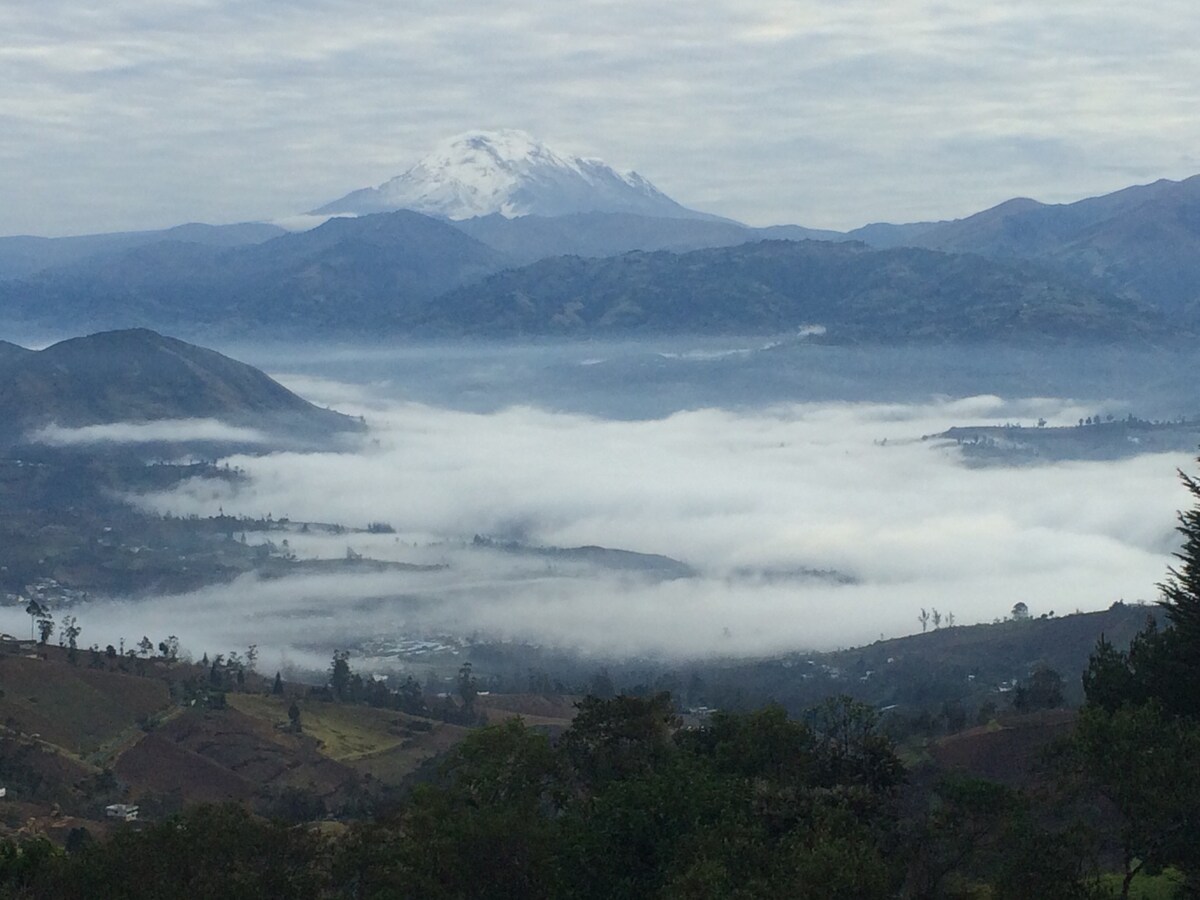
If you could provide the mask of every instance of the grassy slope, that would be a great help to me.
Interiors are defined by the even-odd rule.
[[[47,659],[31,659],[24,656],[0,655],[0,685],[5,693],[0,699],[0,719],[9,730],[27,735],[39,734],[42,740],[76,757],[93,757],[118,746],[138,731],[138,720],[166,710],[171,703],[167,686],[160,680],[69,665],[56,657],[62,652],[51,647]]]

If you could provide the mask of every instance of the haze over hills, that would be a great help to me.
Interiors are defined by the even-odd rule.
[[[889,341],[1085,339],[1143,338],[1161,327],[1153,311],[1131,301],[1091,291],[1061,276],[1033,267],[918,249],[873,250],[860,243],[769,241],[681,254],[637,253],[597,260],[561,257],[499,274],[445,296],[427,309],[418,324],[437,332],[479,334],[594,334],[632,332],[773,333],[820,325],[832,341]]]
[[[56,238],[25,236],[0,238],[0,280],[26,277],[44,269],[77,263],[90,258],[123,252],[141,246],[166,242],[176,242],[213,247],[234,247],[261,242],[286,233],[281,227],[261,222],[252,222],[217,226],[198,223],[190,223],[159,231],[131,232]]]
[[[288,234],[271,225],[183,226],[165,231],[53,239],[0,238],[0,322],[16,327],[77,330],[146,326],[202,337],[235,335],[249,328],[270,328],[275,336],[451,334],[589,334],[595,331],[717,332],[814,324],[830,328],[825,340],[932,341],[958,338],[1020,340],[1051,335],[1085,340],[1172,339],[1200,328],[1200,176],[1180,182],[1162,181],[1058,206],[1018,198],[961,220],[902,224],[876,223],[845,234],[790,225],[755,228],[688,209],[634,174],[621,175],[603,163],[562,154],[518,131],[475,132],[452,139],[397,178],[320,208],[321,215],[342,214],[309,231]],[[764,241],[824,241],[825,247],[793,252],[794,259],[823,260],[821,282],[779,278],[771,269],[786,251],[710,252]],[[685,261],[620,259],[621,254],[665,252],[689,255]],[[856,239],[892,257],[832,247]],[[913,254],[917,249],[943,251],[939,263]],[[948,261],[963,253],[991,259],[990,269],[977,260]],[[692,263],[712,282],[697,285]],[[687,298],[679,294],[684,282],[695,288]],[[605,262],[587,266],[571,257]]]
[[[1107,289],[1143,299],[1172,312],[1185,312],[1194,317],[1200,310],[1200,175],[1180,181],[1163,180],[1068,204],[1050,205],[1020,197],[960,220],[899,226],[876,225],[850,232],[850,236],[881,246],[909,245],[954,252],[976,253],[998,259],[1033,259],[1045,262],[1063,271],[1104,285]]]
[[[365,214],[406,209],[454,220],[498,214],[508,217],[531,215],[558,216],[584,212],[616,212],[668,218],[698,218],[715,220],[719,217],[687,209],[658,190],[653,184],[635,172],[620,173],[601,161],[562,154],[520,130],[474,131],[447,140],[405,172],[375,188],[360,189],[312,211],[316,214]]]
[[[503,254],[515,263],[525,264],[556,256],[606,257],[634,251],[659,251],[683,252],[713,247],[732,246],[764,239],[795,240],[844,240],[839,233],[793,226],[750,227],[726,220],[663,218],[625,213],[587,212],[552,217],[532,215],[512,218],[494,214],[454,222],[455,227]]]
[[[216,419],[229,423],[293,432],[326,433],[361,429],[359,421],[312,405],[256,369],[213,351],[143,329],[98,333],[64,341],[40,351],[0,355],[0,419],[7,424],[7,438],[16,432],[50,424],[66,427],[192,419]]]
[[[310,335],[322,331],[395,330],[394,320],[402,310],[503,268],[504,257],[445,223],[407,210],[384,215],[333,219],[310,231],[283,235],[261,244],[225,249],[178,243],[159,243],[50,270],[26,280],[0,284],[0,319],[50,324],[69,321],[74,327],[107,328],[146,325],[173,329],[184,326],[192,332],[214,329],[231,334],[248,325],[269,325]]]
[[[553,257],[507,271],[503,256],[447,224],[406,210],[351,219],[334,219],[312,232],[289,235],[256,246],[225,251],[162,243],[0,287],[0,299],[10,316],[49,324],[66,321],[97,328],[141,324],[192,334],[235,334],[246,328],[270,328],[274,335],[308,338],[330,335],[459,335],[675,333],[764,333],[821,325],[830,341],[1040,340],[1048,336],[1086,340],[1144,339],[1168,333],[1150,305],[1122,299],[1033,263],[908,248],[875,250],[856,242],[770,241],[676,253],[634,253],[600,258]]]
[[[0,340],[0,368],[11,360],[26,356],[34,352],[11,342]]]

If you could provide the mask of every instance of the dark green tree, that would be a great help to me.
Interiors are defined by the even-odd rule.
[[[1027,681],[1018,685],[1013,693],[1013,705],[1018,711],[1028,711],[1060,707],[1064,701],[1062,676],[1056,671],[1043,666],[1036,669]]]
[[[554,840],[556,803],[552,796],[559,764],[547,738],[515,720],[474,731],[450,753],[439,768],[434,782],[417,788],[397,818],[373,828],[360,828],[353,836],[339,865],[338,880],[358,885],[357,897],[496,898],[546,898],[563,896],[555,887]]]
[[[332,658],[330,669],[329,684],[334,695],[339,701],[348,698],[351,677],[351,670],[348,662],[349,656],[349,651],[335,651]]]
[[[1098,707],[1086,707],[1080,715],[1072,745],[1085,779],[1117,810],[1120,822],[1117,835],[1123,861],[1123,898],[1128,896],[1133,877],[1143,869],[1154,873],[1171,864],[1183,870],[1194,888],[1200,869],[1200,732],[1200,725],[1187,717],[1172,716],[1155,700],[1138,705],[1126,704],[1113,713]]]
[[[575,705],[578,711],[571,728],[560,739],[560,746],[582,789],[594,789],[609,781],[647,770],[671,751],[673,733],[678,724],[670,696],[664,693],[647,699],[621,695],[605,701],[590,695]]]
[[[425,702],[424,695],[420,683],[409,674],[397,689],[395,702],[399,709],[411,715],[428,715],[429,711]]]
[[[457,685],[459,696],[462,702],[464,715],[469,718],[474,715],[474,706],[478,692],[477,681],[472,673],[472,665],[470,661],[465,661],[459,669]]]
[[[1181,472],[1180,477],[1195,503],[1177,516],[1184,543],[1160,588],[1168,625],[1161,629],[1152,617],[1124,652],[1102,638],[1092,656],[1083,680],[1087,700],[1071,746],[1081,776],[1119,812],[1119,842],[1124,854],[1124,896],[1128,896],[1134,874],[1173,864],[1184,873],[1188,895],[1200,895],[1200,768],[1195,763],[1200,757],[1200,642],[1200,482]]]
[[[1179,512],[1177,530],[1183,536],[1183,545],[1175,555],[1179,563],[1169,568],[1166,579],[1158,585],[1161,592],[1161,603],[1179,639],[1178,649],[1181,662],[1185,665],[1195,684],[1195,677],[1200,671],[1200,481],[1180,471],[1179,476],[1194,502],[1192,508]]]

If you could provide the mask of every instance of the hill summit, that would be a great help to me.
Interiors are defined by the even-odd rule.
[[[621,173],[597,159],[582,158],[559,152],[520,130],[474,131],[447,140],[401,175],[373,188],[360,189],[313,211],[325,215],[347,214],[358,215],[407,209],[456,221],[498,213],[509,218],[530,215],[557,216],[589,212],[629,213],[666,218],[717,218],[682,207],[636,172]]]
[[[106,332],[65,340],[40,351],[0,355],[0,420],[25,430],[49,424],[67,427],[189,419],[213,419],[292,434],[358,430],[361,424],[355,419],[314,406],[257,369],[210,350],[142,328]]]

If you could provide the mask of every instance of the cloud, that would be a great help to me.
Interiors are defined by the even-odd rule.
[[[325,384],[323,396],[340,398],[345,411],[369,415],[374,438],[362,452],[232,457],[249,477],[244,485],[193,483],[139,500],[150,509],[181,515],[227,513],[364,527],[371,521],[389,522],[396,534],[274,532],[301,558],[343,558],[348,547],[370,557],[439,568],[363,574],[341,573],[259,581],[252,576],[185,595],[93,606],[78,613],[93,640],[133,639],[148,631],[178,634],[197,655],[258,642],[266,665],[301,663],[323,668],[330,650],[384,636],[470,635],[546,643],[600,653],[641,653],[667,657],[768,653],[856,644],[916,630],[918,610],[934,606],[965,624],[1003,616],[1020,600],[1036,614],[1104,608],[1119,599],[1151,598],[1175,542],[1174,510],[1184,500],[1173,472],[1188,463],[1182,454],[1147,455],[1117,462],[1066,463],[1024,468],[966,468],[954,448],[920,438],[964,421],[1073,423],[1092,408],[1053,398],[1009,400],[989,395],[909,403],[789,403],[742,411],[704,408],[632,422],[518,406],[480,414],[388,399],[394,388]],[[475,533],[549,547],[597,545],[673,557],[695,568],[696,577],[672,579],[575,560],[510,554],[470,544]],[[843,580],[813,575],[812,570],[841,573]]]
[[[311,215],[306,213],[302,214],[283,216],[273,219],[270,223],[289,231],[298,232],[307,231],[320,226],[333,218],[345,218],[351,216]]]
[[[288,216],[397,174],[439,139],[474,127],[522,127],[558,145],[640,171],[682,202],[759,224],[792,220],[815,226],[850,227],[879,219],[906,220],[960,215],[1018,194],[1056,202],[1122,187],[1135,172],[1147,178],[1193,175],[1200,122],[1179,112],[1200,102],[1200,62],[1190,45],[1200,11],[1182,0],[1053,7],[1027,0],[987,8],[967,0],[840,3],[724,0],[687,6],[592,0],[564,6],[522,3],[388,4],[378,0],[321,0],[265,7],[211,0],[123,0],[98,7],[79,0],[54,0],[0,9],[0,191],[6,199],[0,234],[74,232]]]
[[[235,426],[213,419],[178,419],[147,422],[133,422],[102,424],[79,427],[46,426],[28,435],[28,439],[34,442],[60,447],[100,443],[119,443],[128,444],[166,442],[191,442],[198,441],[231,442],[247,444],[263,444],[268,442],[268,437],[257,429]]]

